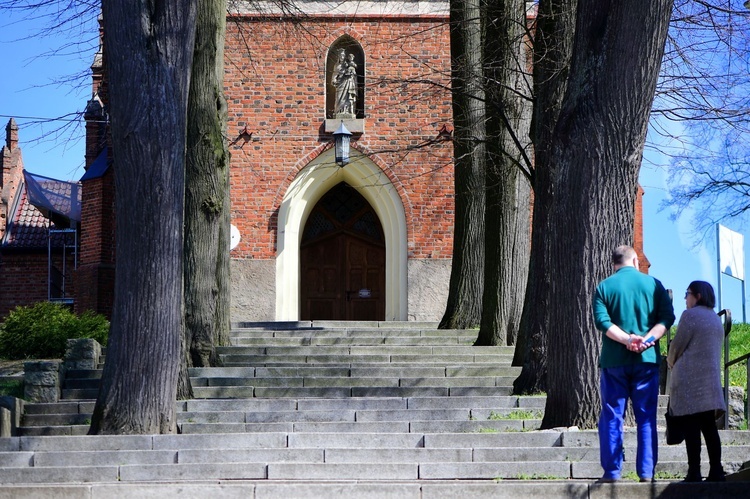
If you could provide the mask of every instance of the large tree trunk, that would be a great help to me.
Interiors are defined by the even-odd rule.
[[[229,155],[226,140],[227,108],[223,90],[224,72],[223,58],[226,21],[226,0],[198,0],[196,36],[188,110],[185,213],[185,344],[187,356],[183,359],[186,364],[181,371],[180,398],[191,397],[187,366],[206,367],[218,364],[215,346],[228,344],[230,324],[229,309]]]
[[[486,212],[485,235],[485,269],[482,316],[476,345],[503,345],[515,343],[527,280],[530,238],[529,134],[531,104],[527,74],[529,66],[526,56],[526,17],[525,0],[491,0],[486,3],[486,31],[484,51],[485,57],[484,72],[486,84],[487,137]]]
[[[611,272],[608,255],[619,244],[632,243],[635,198],[648,121],[663,53],[673,0],[641,0],[630,2],[610,0],[579,0],[570,77],[550,146],[554,192],[548,235],[550,256],[555,265],[550,267],[548,356],[547,402],[542,427],[575,426],[590,428],[595,426],[600,408],[598,363],[601,337],[594,324],[591,308],[591,297],[597,283]]]
[[[533,64],[534,106],[531,131],[534,146],[533,207],[531,251],[528,282],[513,365],[523,365],[522,372],[514,383],[514,394],[531,394],[546,391],[547,361],[547,341],[548,327],[551,322],[549,306],[550,269],[554,268],[547,247],[549,228],[549,210],[552,203],[554,191],[552,180],[555,166],[551,161],[550,146],[554,128],[558,118],[563,95],[567,86],[574,37],[577,0],[543,1],[539,3],[534,31],[534,60]]]
[[[475,327],[480,323],[484,267],[485,152],[484,95],[482,76],[482,33],[479,0],[451,0],[450,4],[452,87],[452,96],[454,123],[455,207],[455,223],[452,266],[446,310],[438,327],[446,329]]]
[[[113,315],[106,362],[90,430],[90,434],[149,434],[173,432],[176,427],[175,408],[183,320],[182,277],[186,109],[194,41],[195,1],[164,0],[156,4],[110,0],[103,3],[104,45],[109,82],[111,127],[116,191],[117,257]]]

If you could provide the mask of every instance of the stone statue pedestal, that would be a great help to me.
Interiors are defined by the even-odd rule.
[[[325,120],[324,130],[328,133],[333,133],[338,129],[342,122],[349,131],[354,134],[363,134],[365,130],[364,123],[364,119],[357,119],[353,117],[353,115],[345,115],[348,116],[352,116],[351,118],[337,117],[340,116],[345,116],[342,114],[338,114],[336,118],[330,118]]]

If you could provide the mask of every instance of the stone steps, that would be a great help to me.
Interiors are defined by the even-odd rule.
[[[639,499],[643,497],[657,497],[665,499],[679,499],[687,496],[702,497],[744,497],[747,484],[742,482],[718,484],[713,483],[691,484],[669,483],[642,484],[625,482],[616,484],[593,484],[589,481],[571,480],[500,480],[496,481],[478,480],[444,481],[404,480],[393,483],[366,479],[353,481],[247,480],[240,481],[198,482],[180,481],[178,485],[171,483],[90,483],[20,486],[7,484],[1,491],[14,499],[36,499],[40,497],[83,497],[92,499],[129,498],[145,498],[176,499],[214,497],[225,499],[287,499],[291,498],[364,499],[396,498],[403,499],[442,499],[460,497],[504,499],[537,499],[541,497],[564,497],[587,498],[617,497],[621,499]]]
[[[331,433],[284,433],[189,435],[46,437],[10,437],[0,444],[0,484],[20,483],[211,480],[220,479],[245,480],[259,479],[280,480],[373,480],[516,479],[532,476],[561,479],[596,479],[600,474],[596,431],[545,431],[541,432],[485,434],[443,433],[398,434],[368,433],[349,434]],[[725,462],[743,458],[750,449],[748,432],[722,431],[722,441],[733,443],[725,446]],[[662,441],[659,471],[676,475],[684,471],[684,446],[666,447]],[[627,431],[626,436],[626,471],[633,471],[635,431]]]
[[[511,396],[511,386],[520,369],[511,366],[512,350],[506,347],[471,347],[476,331],[436,331],[433,325],[347,324],[338,328],[309,323],[297,330],[274,323],[233,329],[232,346],[220,349],[225,367],[190,369],[196,399],[177,402],[177,423],[180,434],[141,436],[86,436],[101,370],[69,371],[63,401],[53,404],[27,404],[22,436],[0,440],[0,497],[44,496],[44,483],[63,487],[87,487],[85,497],[152,497],[163,489],[166,498],[177,493],[159,484],[178,483],[182,492],[225,497],[385,497],[454,497],[459,494],[480,497],[596,496],[662,494],[686,490],[667,481],[654,484],[591,485],[600,475],[597,432],[563,429],[539,431],[546,398]],[[750,432],[722,431],[725,467],[731,472],[750,457]],[[684,446],[668,446],[661,440],[658,470],[664,478],[681,476],[686,471]],[[625,437],[625,471],[634,475],[635,431],[628,427]],[[660,416],[665,412],[667,397],[660,397]],[[735,490],[728,483],[719,493]]]

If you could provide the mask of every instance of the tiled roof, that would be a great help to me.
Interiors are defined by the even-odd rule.
[[[15,212],[12,217],[3,241],[2,248],[35,249],[46,249],[48,245],[48,227],[55,228],[54,223],[48,221],[40,211],[29,203],[24,184],[20,190],[20,199]],[[62,246],[63,234],[53,234],[53,247]]]
[[[36,175],[24,170],[23,174],[28,201],[52,220],[61,220],[54,217],[63,217],[71,220],[80,221],[81,201],[81,188],[79,183],[62,181],[39,175]]]

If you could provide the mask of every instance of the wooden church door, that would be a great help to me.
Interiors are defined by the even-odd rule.
[[[385,297],[385,248],[382,227],[376,214],[369,204],[355,189],[342,182],[329,191],[314,207],[306,223],[300,248],[301,284],[301,320],[383,320]]]

